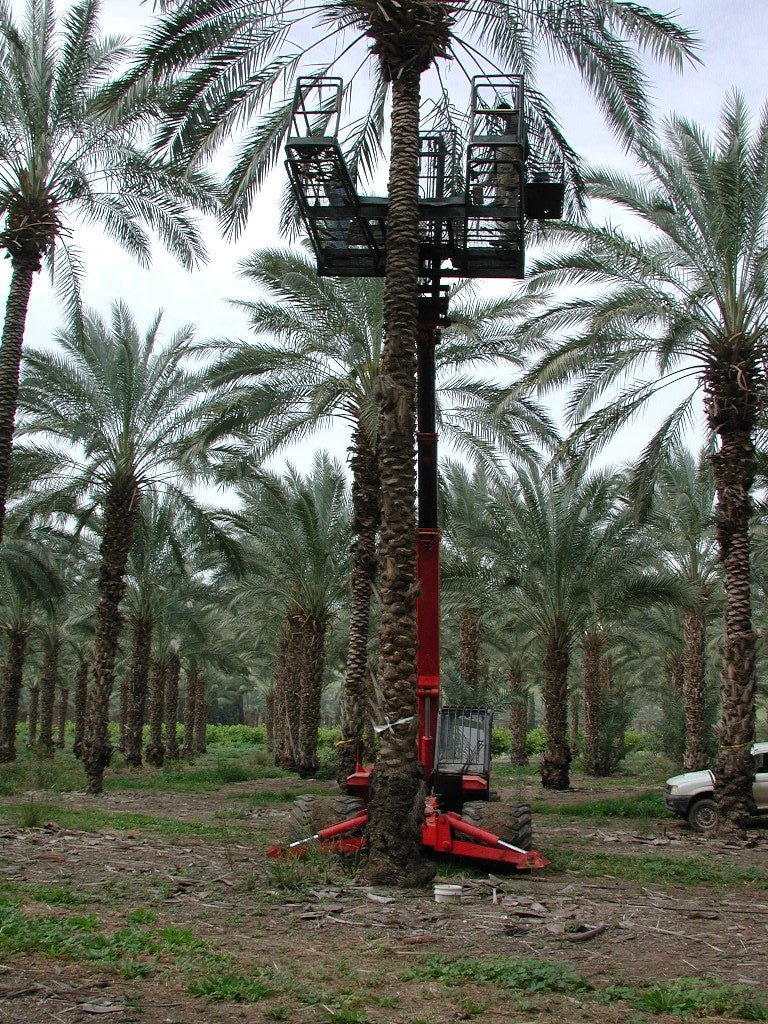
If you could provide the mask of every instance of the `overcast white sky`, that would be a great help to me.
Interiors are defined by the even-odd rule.
[[[84,291],[87,303],[105,313],[113,299],[124,299],[144,324],[159,307],[164,309],[169,330],[189,321],[197,325],[199,337],[243,336],[246,332],[242,314],[228,305],[227,299],[248,294],[248,289],[236,278],[236,263],[253,248],[279,243],[277,208],[280,170],[255,206],[245,233],[235,244],[221,241],[212,224],[207,234],[211,260],[206,267],[188,275],[158,248],[153,268],[142,271],[129,257],[93,230],[78,232],[77,239],[86,254],[87,274]],[[688,69],[682,77],[650,62],[648,69],[653,82],[653,95],[660,118],[674,110],[709,126],[715,126],[724,93],[734,85],[745,94],[756,115],[768,95],[765,54],[768,50],[768,0],[678,0],[673,9],[661,0],[647,0],[648,6],[674,13],[681,23],[696,30],[702,42],[703,67]],[[541,66],[538,85],[552,101],[569,142],[589,161],[604,164],[623,160],[622,154],[574,71],[557,66]],[[34,283],[26,337],[33,343],[43,343],[59,325],[59,310],[49,283],[44,274]],[[140,4],[138,0],[102,0],[102,28],[136,38],[152,15],[151,3]],[[7,261],[0,262],[0,300],[4,307],[10,275]],[[22,0],[12,0],[11,6],[17,13],[23,9]],[[346,444],[340,437],[335,443],[342,458]],[[58,10],[67,6],[60,0]]]

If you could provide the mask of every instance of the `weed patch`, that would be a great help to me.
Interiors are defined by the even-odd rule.
[[[583,977],[569,965],[529,958],[488,957],[483,959],[466,957],[451,960],[439,955],[430,958],[425,964],[412,969],[404,976],[408,979],[435,979],[450,985],[461,985],[468,982],[493,984],[517,992],[528,994],[570,993],[586,991],[589,986]]]
[[[635,1008],[657,1014],[669,1014],[686,1017],[719,1016],[749,1021],[768,1021],[768,1004],[762,996],[746,986],[727,984],[711,978],[687,978],[683,977],[646,986],[611,986],[603,990],[600,995],[601,1001],[623,1000]]]
[[[265,982],[263,978],[247,976],[238,972],[230,972],[222,974],[212,974],[203,976],[196,979],[189,985],[189,990],[192,995],[203,997],[216,1001],[223,1001],[239,1003],[255,1003],[273,994],[273,989]]]
[[[627,855],[602,853],[553,845],[552,865],[557,869],[573,871],[585,875],[604,875],[636,881],[690,885],[707,884],[720,887],[738,887],[745,884],[768,890],[768,870],[759,866],[742,867],[732,864],[720,865],[707,858],[698,856],[670,857],[652,854]]]
[[[653,819],[665,816],[666,812],[662,794],[655,791],[614,799],[606,799],[568,804],[555,804],[538,801],[532,802],[532,811],[536,814],[551,814],[569,817],[600,819],[628,818],[635,819]]]

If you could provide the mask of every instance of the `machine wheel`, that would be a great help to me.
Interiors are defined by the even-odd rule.
[[[365,808],[365,804],[360,798],[348,795],[324,797],[312,794],[304,794],[296,798],[291,809],[289,819],[290,840],[293,841],[309,837],[325,827],[353,816]]]
[[[717,804],[712,798],[703,798],[694,802],[690,807],[687,813],[687,820],[692,829],[698,832],[703,833],[710,832],[716,827],[719,817]]]
[[[530,805],[507,802],[490,803],[486,801],[467,801],[462,808],[462,816],[469,822],[496,834],[505,841],[527,851],[533,847],[533,835]]]

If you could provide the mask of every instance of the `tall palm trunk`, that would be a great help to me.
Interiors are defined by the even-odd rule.
[[[685,718],[685,742],[684,765],[686,771],[693,771],[707,768],[709,760],[706,741],[705,716],[706,672],[705,652],[706,630],[705,617],[699,612],[690,610],[685,613],[684,622],[684,641],[685,649],[683,667],[683,687]]]
[[[29,634],[29,630],[22,626],[13,625],[8,628],[8,641],[2,688],[2,703],[0,707],[0,764],[14,761],[16,757],[16,734],[23,677],[23,672]]]
[[[145,752],[146,762],[156,767],[161,767],[164,760],[164,753],[162,732],[166,681],[169,666],[167,658],[161,658],[154,661],[152,668],[152,673],[149,697],[149,734]]]
[[[528,764],[527,743],[527,726],[528,694],[523,682],[522,666],[517,659],[513,659],[509,671],[510,713],[510,733],[511,737],[510,752],[510,760],[513,765],[524,766]]]
[[[721,687],[721,717],[720,748],[715,771],[715,798],[718,802],[722,826],[726,829],[742,828],[754,809],[753,793],[754,765],[750,750],[755,731],[756,662],[756,637],[752,623],[750,583],[750,537],[749,528],[752,506],[750,494],[755,475],[754,432],[759,391],[756,354],[753,342],[742,335],[736,335],[721,342],[718,362],[710,366],[706,380],[708,422],[719,441],[719,448],[712,457],[716,493],[715,524],[720,557],[723,565],[726,596],[724,657]]]
[[[56,744],[59,749],[64,749],[65,745],[66,724],[68,715],[69,695],[69,689],[63,685],[62,679],[59,692],[59,706],[57,739]]]
[[[376,538],[381,514],[377,455],[363,426],[359,423],[354,432],[350,462],[352,474],[353,535],[350,621],[346,672],[341,710],[341,740],[338,750],[337,778],[340,786],[345,788],[347,778],[354,771],[358,757],[362,761],[373,752],[365,748],[364,737],[370,714],[367,666],[371,600],[376,570]]]
[[[197,679],[198,671],[196,659],[191,659],[186,672],[186,680],[183,719],[184,728],[182,746],[182,754],[187,757],[192,755],[194,751],[194,730],[196,711],[197,687]]]
[[[561,639],[553,639],[548,642],[544,660],[545,679],[543,692],[545,711],[546,747],[541,766],[541,781],[545,788],[557,790],[569,789],[569,775],[570,753],[567,734],[568,702],[568,669],[570,661],[569,645]]]
[[[578,755],[579,746],[580,724],[579,718],[580,708],[580,696],[577,692],[571,696],[569,712],[570,748],[572,756]]]
[[[112,481],[105,501],[103,536],[100,550],[101,561],[98,585],[98,602],[96,611],[93,662],[93,682],[89,690],[83,742],[83,759],[87,780],[86,791],[91,794],[101,793],[103,786],[103,773],[111,758],[113,749],[109,739],[109,704],[114,682],[116,656],[123,619],[120,606],[125,590],[125,572],[133,540],[138,500],[138,486],[134,476],[130,474],[124,479]]]
[[[463,609],[460,616],[458,646],[458,669],[463,682],[473,695],[472,703],[477,703],[478,688],[480,677],[480,664],[479,660],[480,648],[480,630],[477,616],[471,611]]]
[[[118,720],[118,742],[117,747],[120,752],[124,754],[126,747],[129,712],[130,696],[130,674],[124,674],[121,682],[120,689]]]
[[[668,654],[665,664],[664,671],[672,694],[678,697],[683,692],[684,678],[684,661],[679,651],[672,651]]]
[[[273,684],[266,692],[265,697],[265,713],[264,718],[266,733],[266,744],[267,752],[274,756],[275,745],[274,728],[275,692],[275,688]]]
[[[164,699],[165,737],[165,759],[169,761],[179,760],[179,753],[177,734],[177,724],[179,685],[181,666],[179,655],[176,651],[172,651],[169,656]]]
[[[28,724],[27,747],[32,749],[37,741],[37,734],[39,715],[39,706],[40,690],[38,685],[31,685],[29,693]]]
[[[380,423],[379,445],[382,503],[380,576],[381,586],[380,659],[379,677],[382,695],[381,720],[405,722],[380,733],[380,755],[375,766],[371,785],[368,878],[372,883],[422,884],[434,875],[434,866],[422,859],[420,825],[424,815],[424,779],[416,748],[416,563],[414,430],[415,426],[415,346],[418,309],[418,159],[420,75],[416,67],[403,67],[392,83],[392,108],[386,284],[384,304],[385,341],[379,397]]]
[[[198,671],[196,678],[196,691],[194,705],[193,732],[192,750],[193,754],[206,753],[206,728],[208,707],[207,698],[207,680],[205,674]]]
[[[82,659],[79,664],[76,677],[74,701],[74,732],[73,753],[76,758],[81,758],[87,700],[87,689],[89,670],[89,662]]]
[[[275,763],[285,770],[295,770],[297,766],[299,726],[300,695],[296,691],[296,680],[301,677],[305,655],[306,636],[303,626],[305,617],[294,608],[286,617],[283,624],[275,672],[275,684],[274,725]]]
[[[57,634],[46,639],[41,676],[40,723],[40,731],[39,746],[41,753],[51,758],[54,753],[54,741],[53,734],[56,688],[59,681],[59,659],[62,642]]]
[[[141,612],[134,617],[133,626],[132,649],[129,675],[127,721],[125,741],[125,757],[127,764],[139,768],[142,764],[142,751],[143,727],[146,717],[148,684],[151,661],[154,621],[151,615]]]
[[[317,743],[320,718],[322,687],[325,665],[325,641],[328,623],[327,615],[323,611],[307,617],[306,628],[307,635],[300,703],[300,711],[297,756],[297,768],[300,777],[306,778],[314,775],[317,769]]]
[[[0,353],[0,543],[3,537],[6,504],[19,386],[21,359],[28,305],[34,274],[40,267],[40,256],[23,253],[12,258],[12,276],[7,301]]]
[[[584,770],[589,774],[598,775],[601,760],[600,743],[601,687],[600,665],[604,640],[600,634],[590,631],[585,637],[583,643],[583,671],[584,677],[583,690],[584,712]]]

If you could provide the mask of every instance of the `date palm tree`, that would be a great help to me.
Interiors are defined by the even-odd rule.
[[[338,777],[342,786],[353,768],[364,734],[369,700],[367,671],[370,607],[376,569],[376,539],[380,523],[377,392],[380,386],[383,339],[383,281],[375,279],[321,279],[308,258],[300,253],[264,250],[253,253],[242,265],[244,277],[269,292],[265,299],[240,302],[256,335],[267,334],[271,340],[226,343],[210,377],[224,393],[205,436],[216,458],[215,438],[224,437],[219,455],[225,463],[249,466],[335,422],[345,422],[351,433],[349,462],[352,471],[353,547],[350,624]],[[539,447],[553,447],[557,434],[543,411],[534,403],[510,389],[483,379],[482,368],[504,360],[513,368],[518,362],[508,343],[508,326],[513,307],[504,299],[481,300],[463,286],[451,297],[450,324],[436,350],[438,430],[451,447],[493,471],[500,459],[535,462]],[[242,436],[242,448],[233,442],[233,435]]]
[[[0,541],[2,537],[27,308],[34,277],[46,258],[72,308],[78,309],[76,285],[82,261],[69,239],[78,220],[95,223],[146,266],[150,262],[151,230],[188,269],[204,259],[203,243],[189,211],[191,206],[214,211],[216,193],[207,177],[195,171],[179,172],[143,151],[138,141],[147,111],[125,105],[120,113],[103,110],[103,92],[129,54],[119,39],[98,37],[98,0],[78,0],[57,23],[51,0],[27,0],[24,19],[17,24],[8,2],[0,3],[0,246],[11,262],[11,277],[0,348]]]
[[[578,183],[578,166],[533,78],[539,44],[577,67],[611,122],[626,135],[640,134],[649,123],[644,80],[633,46],[650,49],[659,58],[679,66],[694,53],[692,37],[670,20],[636,4],[618,4],[611,0],[579,0],[575,3],[477,0],[470,4],[445,0],[321,0],[308,7],[303,0],[264,4],[255,0],[166,0],[168,12],[146,39],[139,62],[123,79],[122,92],[141,91],[147,80],[161,81],[174,74],[179,77],[157,145],[177,158],[197,161],[245,123],[248,127],[228,179],[229,224],[236,231],[244,226],[251,201],[279,154],[289,126],[294,76],[310,67],[312,76],[343,65],[349,68],[347,89],[367,62],[373,102],[354,127],[349,152],[353,170],[371,171],[377,162],[387,100],[391,96],[384,332],[378,448],[382,499],[381,560],[380,681],[387,718],[408,723],[383,735],[371,809],[369,879],[417,884],[431,873],[421,858],[419,821],[423,811],[421,775],[415,739],[416,682],[415,571],[416,556],[414,427],[415,423],[414,377],[418,289],[418,142],[423,75],[432,69],[440,83],[441,111],[450,111],[439,62],[450,56],[457,68],[506,69],[528,73],[532,115],[541,134],[543,152],[564,154],[570,184]]]
[[[72,509],[82,520],[97,513],[101,542],[92,675],[82,753],[89,793],[100,793],[112,750],[107,733],[109,702],[114,682],[116,653],[123,619],[121,605],[126,586],[126,572],[142,495],[155,490],[177,503],[203,536],[214,534],[227,544],[226,535],[188,489],[192,471],[185,457],[187,442],[197,429],[207,400],[201,371],[188,369],[188,360],[197,351],[190,328],[180,330],[165,344],[160,339],[160,315],[143,334],[125,305],[115,303],[108,323],[95,314],[88,315],[82,331],[78,323],[57,335],[55,350],[30,350],[21,393],[25,432],[31,436],[24,448],[38,451],[48,465],[48,474],[40,480],[39,493],[30,498],[40,507]]]
[[[646,178],[598,170],[590,179],[590,193],[633,213],[650,230],[639,236],[616,226],[563,225],[552,237],[567,244],[562,252],[537,263],[531,285],[540,294],[550,286],[577,285],[582,294],[548,302],[546,310],[523,330],[533,347],[544,346],[545,353],[530,375],[543,389],[568,383],[574,387],[569,413],[576,430],[571,445],[592,454],[672,382],[691,385],[646,447],[634,480],[638,494],[646,493],[666,450],[679,438],[689,422],[697,393],[703,398],[717,499],[714,513],[715,531],[725,579],[725,654],[721,684],[722,718],[715,790],[724,828],[742,827],[753,807],[752,798],[756,638],[753,626],[750,585],[750,526],[760,394],[764,391],[768,309],[764,255],[768,244],[768,109],[753,127],[745,101],[736,91],[725,100],[717,138],[710,138],[698,125],[677,116],[667,122],[662,138],[637,149]],[[583,293],[585,282],[603,289],[598,295]],[[655,361],[657,372],[649,381],[646,368]],[[604,401],[604,396],[619,387],[619,396]]]
[[[0,689],[0,763],[14,761],[16,756],[16,733],[25,660],[36,609],[50,614],[63,595],[62,581],[55,558],[51,554],[44,529],[11,523],[7,541],[0,550],[0,623],[6,638],[5,661]]]
[[[683,614],[683,634],[682,689],[685,732],[684,766],[687,771],[707,768],[710,762],[710,746],[707,734],[706,699],[707,695],[706,648],[707,630],[716,614],[722,614],[720,595],[720,568],[714,531],[715,488],[710,455],[705,450],[697,457],[682,448],[672,448],[660,467],[648,523],[654,543],[668,569],[687,585],[688,599]]]
[[[320,701],[326,662],[326,641],[333,617],[346,596],[349,565],[350,512],[342,466],[321,454],[316,457],[311,471],[305,477],[291,468],[282,476],[263,472],[252,485],[242,490],[243,508],[235,519],[251,557],[248,578],[240,587],[240,601],[255,594],[260,602],[268,599],[279,606],[286,626],[282,639],[288,646],[285,652],[289,665],[275,698],[279,728],[290,734],[290,757],[302,778],[313,775],[317,767],[317,733],[320,715]]]
[[[648,565],[648,546],[639,539],[634,522],[621,504],[618,479],[604,472],[582,477],[559,468],[545,473],[519,471],[517,478],[498,491],[486,508],[486,545],[501,578],[506,580],[505,609],[516,629],[523,629],[537,638],[543,649],[544,697],[547,744],[541,767],[542,784],[547,788],[568,789],[570,755],[567,730],[568,702],[568,673],[574,646],[602,607],[609,610],[618,603],[651,601],[666,595],[666,589]]]

